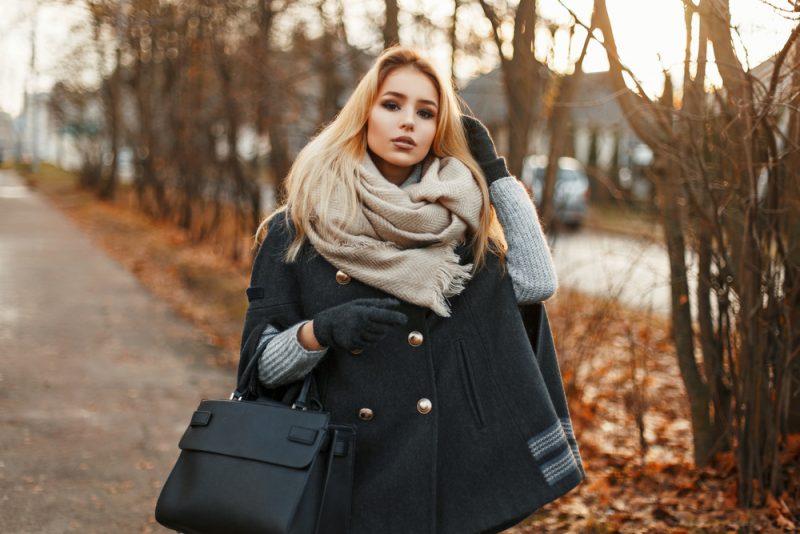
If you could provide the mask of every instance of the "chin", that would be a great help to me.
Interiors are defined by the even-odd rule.
[[[420,162],[424,160],[424,155],[420,156],[416,156],[406,155],[398,157],[392,154],[387,157],[382,157],[386,162],[392,165],[400,167],[408,167],[413,166]]]

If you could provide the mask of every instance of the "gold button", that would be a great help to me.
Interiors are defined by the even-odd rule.
[[[411,331],[408,336],[408,343],[413,346],[416,347],[420,346],[423,342],[423,335],[418,331]]]
[[[372,419],[374,415],[373,411],[371,409],[367,408],[361,408],[359,411],[359,417],[361,420],[368,421]]]
[[[358,348],[355,349],[353,349],[349,352],[354,355],[358,355],[362,353],[364,349]]]
[[[346,273],[340,270],[338,270],[336,274],[336,280],[339,284],[344,285],[348,284],[351,280],[351,276]]]
[[[432,409],[432,403],[429,399],[425,398],[420,398],[417,403],[417,409],[419,413],[424,414],[428,414]]]

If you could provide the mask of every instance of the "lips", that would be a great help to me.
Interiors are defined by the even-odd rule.
[[[408,150],[413,149],[416,145],[415,141],[411,138],[407,136],[402,136],[395,138],[391,139],[391,141],[395,146],[399,148]]]

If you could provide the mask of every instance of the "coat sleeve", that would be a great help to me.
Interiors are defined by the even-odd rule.
[[[295,267],[296,263],[289,264],[284,261],[285,253],[294,236],[292,228],[286,224],[286,212],[274,216],[268,226],[268,234],[259,249],[253,264],[249,286],[247,290],[248,306],[244,322],[240,348],[240,357],[237,374],[237,381],[239,392],[251,397],[266,396],[274,398],[282,397],[287,386],[269,390],[258,380],[257,350],[261,336],[268,324],[279,330],[285,330],[303,320],[300,289]]]
[[[544,304],[542,302],[519,306],[524,325],[536,357],[536,361],[545,382],[549,396],[558,416],[577,465],[582,475],[585,475],[578,444],[573,430],[567,402],[553,338]]]

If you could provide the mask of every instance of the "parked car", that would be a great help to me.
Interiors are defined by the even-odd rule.
[[[555,217],[557,221],[573,228],[580,227],[586,216],[589,197],[589,180],[580,162],[574,158],[566,157],[559,157],[554,196]],[[542,191],[548,158],[542,155],[533,155],[527,157],[523,162],[523,166],[521,180],[524,185],[533,195],[537,209],[541,206]]]

